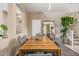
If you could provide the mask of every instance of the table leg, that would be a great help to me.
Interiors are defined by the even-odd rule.
[[[61,50],[59,48],[58,53],[58,54],[56,55],[61,56]]]
[[[59,55],[58,54],[57,50],[54,50],[54,51],[55,56]]]
[[[20,50],[19,49],[19,54],[17,55],[22,56],[23,54],[21,50]]]

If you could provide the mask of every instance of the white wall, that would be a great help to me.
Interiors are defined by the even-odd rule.
[[[8,5],[7,3],[0,3],[0,11],[5,10],[9,9],[8,8],[7,9]]]
[[[32,21],[33,19],[40,20],[38,19],[42,20],[46,20],[51,21],[49,20],[55,21],[56,25],[55,23],[55,27],[59,29],[59,30],[58,34],[60,32],[60,28],[61,20],[61,16],[64,16],[64,14],[62,13],[48,12],[43,12],[45,13],[40,12],[38,13],[28,13],[28,35],[31,36],[32,34]]]
[[[3,15],[3,10],[6,10],[6,12],[8,8],[8,4],[6,3],[0,3],[0,24],[3,23],[3,17],[2,13]]]
[[[2,12],[0,10],[0,24],[4,23],[3,22],[2,17]]]
[[[22,33],[27,35],[27,38],[28,36],[27,32],[28,33],[27,29],[28,31],[28,24],[26,23],[29,23],[27,19],[28,14],[27,11],[28,10],[25,10],[19,3],[18,6],[22,13],[22,26],[21,27]]]
[[[17,21],[16,16],[16,4],[14,3],[10,3],[12,4],[8,4],[8,17],[7,21],[8,31],[8,37],[16,37],[16,19]]]

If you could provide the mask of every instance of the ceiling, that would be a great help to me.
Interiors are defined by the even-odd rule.
[[[65,13],[68,12],[66,13],[71,12],[79,11],[79,3],[51,3],[51,7],[49,11],[48,9],[49,7],[49,3],[22,3],[22,5],[21,3],[22,7],[24,7],[27,12],[57,12]]]

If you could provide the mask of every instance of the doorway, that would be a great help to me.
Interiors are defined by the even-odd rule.
[[[54,21],[42,21],[42,27],[41,25],[42,29],[41,27],[42,32],[41,32],[43,36],[45,35],[49,37],[50,38],[54,39],[55,35],[55,25]]]

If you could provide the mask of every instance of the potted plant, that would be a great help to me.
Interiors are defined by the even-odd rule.
[[[2,30],[2,34],[3,34],[2,36],[4,39],[7,33],[7,29],[8,31],[7,25],[3,24],[1,24],[0,27]]]
[[[67,16],[63,16],[65,17],[61,17],[61,32],[62,34],[61,35],[63,43],[67,42],[66,41],[66,34],[69,29],[68,29],[72,23],[73,25],[75,21],[76,23],[76,19],[73,17]]]
[[[0,25],[0,38],[1,40],[3,35],[3,31]]]
[[[0,39],[2,39],[2,30],[0,26]]]

